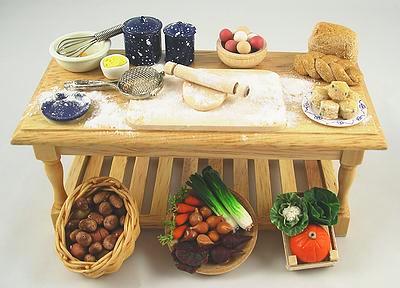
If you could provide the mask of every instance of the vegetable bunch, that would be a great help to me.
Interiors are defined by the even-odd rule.
[[[303,197],[298,196],[296,192],[280,194],[276,199],[270,211],[270,217],[271,223],[288,236],[293,236],[301,233],[309,224],[334,225],[338,222],[339,201],[336,195],[327,189],[315,187],[309,190],[305,191]]]
[[[250,214],[247,211],[230,191],[220,177],[217,171],[216,171],[209,166],[204,168],[201,176],[197,173],[190,176],[190,180],[187,183],[209,207],[213,210],[216,215],[223,216],[226,221],[235,229],[239,226],[245,230],[250,230],[254,224]]]

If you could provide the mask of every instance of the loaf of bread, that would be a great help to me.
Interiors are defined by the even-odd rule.
[[[322,79],[326,82],[330,83],[336,80],[345,82],[350,86],[359,84],[362,78],[362,74],[355,64],[349,60],[342,59],[333,55],[328,55],[318,52],[308,52],[310,53],[296,55],[294,61],[294,70],[301,75],[305,76],[309,76],[315,79]]]
[[[309,40],[308,45],[309,51],[315,51],[331,55],[335,55],[341,58],[350,60],[356,62],[358,55],[358,44],[357,35],[354,31],[344,26],[325,22],[317,23],[313,30],[312,34]]]

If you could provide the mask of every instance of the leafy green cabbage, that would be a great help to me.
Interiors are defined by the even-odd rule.
[[[307,206],[304,200],[295,193],[286,193],[282,194],[279,194],[274,202],[273,206],[270,211],[270,221],[280,230],[284,233],[289,236],[293,236],[298,234],[302,232],[307,226],[309,221],[307,209]]]
[[[338,214],[340,205],[337,196],[332,192],[326,189],[313,187],[313,188],[304,192],[304,199],[307,204],[308,212],[310,223],[325,225],[333,225],[337,224],[338,220]]]

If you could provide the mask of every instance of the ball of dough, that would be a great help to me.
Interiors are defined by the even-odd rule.
[[[234,35],[234,39],[236,42],[245,41],[247,40],[247,33],[243,31],[237,31]]]
[[[218,91],[189,82],[185,81],[183,84],[182,95],[185,103],[192,108],[199,111],[208,111],[216,108],[222,105],[227,95],[225,93]]]
[[[237,51],[241,54],[247,54],[251,52],[251,46],[249,42],[245,41],[240,41],[237,45]]]
[[[342,81],[332,81],[330,85],[328,85],[328,93],[329,97],[333,100],[340,101],[347,99],[349,92],[350,89],[347,83]]]
[[[246,26],[240,26],[236,28],[235,32],[242,31],[246,33],[247,34],[249,34],[251,32],[249,28]]]

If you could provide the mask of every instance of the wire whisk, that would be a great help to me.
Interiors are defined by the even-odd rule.
[[[56,52],[61,55],[69,57],[78,57],[93,45],[96,43],[106,40],[112,37],[122,33],[123,23],[118,25],[110,28],[94,34],[89,36],[81,36],[65,38],[57,45]]]

